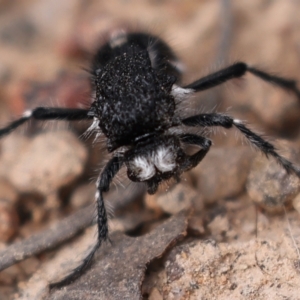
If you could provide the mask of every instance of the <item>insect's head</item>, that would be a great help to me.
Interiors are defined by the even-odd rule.
[[[126,160],[127,171],[128,177],[133,181],[151,183],[155,182],[156,188],[161,181],[169,179],[174,176],[179,175],[179,166],[183,159],[183,153],[178,138],[171,136],[160,136],[158,137],[152,137],[145,141],[139,143],[132,149],[127,152],[125,162]]]

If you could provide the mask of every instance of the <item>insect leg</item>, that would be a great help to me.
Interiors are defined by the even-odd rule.
[[[7,135],[21,125],[25,123],[31,119],[40,120],[63,120],[70,121],[83,120],[92,119],[92,117],[88,115],[89,110],[81,109],[59,108],[36,107],[35,109],[26,111],[21,118],[11,123],[7,126],[1,129],[0,130],[0,137]]]
[[[108,237],[108,224],[107,215],[104,202],[103,196],[103,192],[109,191],[109,187],[112,180],[117,173],[121,168],[123,164],[123,160],[122,157],[115,156],[109,161],[103,170],[97,181],[97,191],[95,196],[97,204],[97,231],[98,231],[96,244],[92,248],[88,254],[84,259],[79,266],[74,269],[69,275],[62,280],[56,283],[51,284],[50,288],[56,287],[60,287],[69,283],[79,277],[86,269],[89,265],[94,255],[101,245],[103,241],[106,241]]]
[[[191,89],[197,92],[211,88],[219,85],[227,81],[232,79],[241,77],[247,73],[245,72],[249,72],[265,81],[275,85],[281,88],[294,93],[300,100],[300,91],[297,87],[297,84],[295,80],[288,79],[270,74],[255,68],[249,67],[246,63],[242,62],[238,62],[226,68],[220,70],[216,72],[199,79],[188,85],[183,88],[187,89]]]
[[[180,135],[179,137],[182,142],[186,144],[190,144],[199,146],[203,147],[199,151],[192,155],[187,157],[186,163],[183,166],[183,167],[182,171],[186,171],[197,166],[202,160],[208,152],[210,148],[211,144],[210,140],[204,137],[193,134],[183,134],[185,135]]]
[[[300,170],[297,168],[289,161],[277,153],[275,147],[260,136],[252,131],[243,124],[240,120],[232,118],[228,116],[223,114],[213,113],[203,114],[197,115],[183,119],[182,122],[185,125],[194,127],[196,126],[207,127],[216,126],[220,126],[228,129],[234,126],[244,135],[251,144],[257,148],[264,154],[268,157],[271,156],[289,173],[294,173],[300,177]]]

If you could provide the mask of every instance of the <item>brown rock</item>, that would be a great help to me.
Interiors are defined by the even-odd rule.
[[[299,275],[290,257],[282,256],[277,250],[277,244],[266,240],[239,242],[233,242],[232,244],[222,243],[219,244],[211,240],[204,241],[195,241],[184,245],[178,246],[171,250],[165,259],[164,270],[159,272],[153,280],[154,287],[163,295],[163,299],[188,299],[192,300],[201,299],[269,299],[278,299],[279,294],[283,297],[294,299],[298,299],[298,283]]]
[[[191,175],[188,173],[184,173],[181,179],[181,182],[177,183],[173,182],[170,186],[166,186],[166,184],[162,184],[157,193],[153,195],[147,194],[145,198],[145,202],[148,207],[158,213],[164,212],[170,214],[174,214],[178,213],[182,210],[191,208],[192,207],[197,211],[203,211],[203,201],[199,192],[193,187]]]
[[[212,203],[221,198],[226,198],[235,196],[242,192],[244,188],[250,167],[251,161],[254,155],[253,151],[249,148],[240,146],[242,147],[228,147],[212,148],[204,159],[197,168],[193,169],[192,172],[196,179],[199,190],[206,203]]]
[[[270,212],[279,212],[283,210],[283,204],[293,200],[298,193],[300,188],[299,179],[295,174],[287,174],[285,170],[272,159],[268,159],[260,154],[259,153],[253,162],[247,182],[247,191],[254,202]],[[299,161],[299,153],[297,144],[281,141],[279,144],[278,148],[284,150],[283,154],[292,161]]]
[[[95,184],[90,184],[92,183],[88,184],[82,185],[75,189],[75,190],[72,195],[70,202],[71,206],[74,208],[78,209],[88,205],[89,204],[93,203],[95,200],[96,187]]]
[[[17,198],[17,194],[13,187],[7,182],[3,180],[0,180],[0,241],[5,242],[9,241],[16,233],[18,229],[19,221],[16,204]]]
[[[173,216],[148,234],[135,238],[129,238],[118,232],[111,235],[112,245],[104,245],[99,252],[100,257],[85,274],[63,289],[53,289],[51,295],[46,299],[72,299],[76,298],[99,299],[141,299],[141,284],[145,275],[146,265],[152,260],[160,256],[172,245],[186,235],[187,219],[187,213],[182,211],[179,215]],[[64,262],[59,266],[65,270]],[[57,280],[57,274],[52,280]]]
[[[295,210],[299,212],[297,213],[300,213],[300,194],[299,194],[293,199],[292,204]]]
[[[22,193],[39,193],[45,196],[51,195],[61,187],[70,183],[79,175],[82,173],[87,156],[87,152],[85,148],[71,132],[65,131],[49,132],[35,136],[31,141],[23,137],[18,142],[19,136],[11,137],[4,141],[5,146],[3,148],[1,167],[2,173],[5,173],[10,182]],[[9,152],[13,147],[13,153]],[[21,144],[22,147],[15,147]]]

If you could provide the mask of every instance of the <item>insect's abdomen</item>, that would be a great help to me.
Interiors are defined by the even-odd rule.
[[[108,145],[109,151],[132,142],[135,138],[150,132],[159,132],[163,131],[171,126],[175,109],[174,99],[170,93],[173,85],[177,78],[171,75],[159,72],[152,67],[148,51],[133,43],[121,46],[123,50],[121,54],[113,58],[106,64],[98,69],[95,79],[96,99],[92,106],[95,115],[99,120],[99,125],[102,131],[108,137]]]

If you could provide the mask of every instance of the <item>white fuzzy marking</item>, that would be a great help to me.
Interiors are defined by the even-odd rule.
[[[100,136],[101,138],[102,132],[97,132],[94,140],[95,143],[98,139],[99,141]]]
[[[126,43],[128,39],[127,38],[126,32],[123,30],[116,30],[111,34],[111,38],[109,43],[112,49],[113,48],[118,47]]]
[[[28,110],[23,113],[23,117],[28,118],[30,118],[32,115],[32,110]]]
[[[242,121],[238,119],[235,119],[234,118],[233,123],[238,124],[242,124]]]
[[[142,181],[149,179],[155,175],[155,170],[154,165],[150,162],[144,157],[138,156],[137,158],[136,156],[131,164],[132,171],[134,171],[135,172],[137,177]]]
[[[94,117],[93,122],[88,129],[84,132],[83,137],[87,138],[90,137],[95,131],[96,135],[95,138],[93,142],[95,143],[96,139],[97,141],[99,137],[100,137],[102,133],[99,127],[99,121],[96,117],[95,119]]]
[[[171,94],[176,100],[181,101],[186,100],[193,92],[193,90],[191,89],[187,89],[180,87],[175,84],[174,84],[172,88]]]
[[[162,147],[158,148],[153,157],[155,166],[162,172],[166,172],[173,171],[176,167],[175,157],[174,156],[170,148],[165,147]]]
[[[99,121],[96,117],[95,119],[94,117],[93,122],[90,127],[85,131],[90,132],[98,128],[99,128]]]

